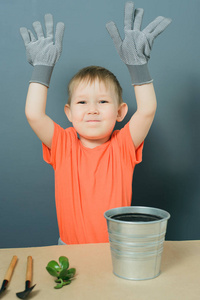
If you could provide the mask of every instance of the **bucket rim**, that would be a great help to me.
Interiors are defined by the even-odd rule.
[[[110,221],[118,223],[131,224],[148,224],[159,223],[168,220],[171,216],[167,211],[159,208],[143,206],[125,206],[123,207],[118,207],[108,210],[104,213],[104,217],[105,217],[107,221]],[[139,221],[127,221],[117,220],[111,217],[117,214],[118,213],[132,212],[143,213],[147,212],[147,210],[149,214],[151,214],[150,211],[154,211],[154,215],[156,215],[156,212],[161,214],[157,215],[162,218],[161,219],[152,221],[145,221],[147,222]],[[144,211],[142,212],[142,210],[145,210],[145,212]],[[166,216],[161,216],[164,215]]]

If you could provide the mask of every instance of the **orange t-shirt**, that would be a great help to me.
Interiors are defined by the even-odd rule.
[[[115,130],[112,135],[109,141],[92,149],[84,147],[77,136],[77,133],[73,127],[65,129],[61,128],[58,124],[54,123],[54,133],[51,150],[43,144],[43,156],[45,161],[53,166],[55,174],[55,195],[57,215],[60,238],[64,243],[69,244],[102,243],[108,242],[108,237],[106,220],[104,217],[104,212],[115,207],[130,206],[132,198],[132,180],[134,168],[137,163],[141,162],[142,156],[143,143],[135,150],[131,137],[128,123],[120,130]]]

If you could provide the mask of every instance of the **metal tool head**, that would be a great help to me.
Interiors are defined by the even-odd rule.
[[[31,287],[30,286],[30,281],[26,281],[25,286],[25,290],[21,292],[16,293],[16,296],[21,299],[23,299],[27,298],[27,297],[33,289],[34,288],[36,284]]]
[[[6,280],[4,280],[1,287],[0,291],[0,295],[4,290],[5,292],[6,287],[8,283],[8,281]]]

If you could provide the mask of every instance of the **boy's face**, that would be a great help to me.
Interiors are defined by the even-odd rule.
[[[78,133],[81,141],[84,146],[91,148],[93,148],[104,143],[109,140],[111,134],[114,128],[115,124],[119,117],[119,112],[121,105],[119,105],[117,97],[113,87],[108,87],[102,82],[97,79],[93,82],[89,83],[83,81],[79,83],[77,87],[74,89],[71,100],[71,104],[65,106],[65,112],[70,122],[71,122]]]

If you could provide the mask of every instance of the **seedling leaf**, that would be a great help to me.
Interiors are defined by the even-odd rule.
[[[58,271],[62,270],[61,269],[58,263],[54,260],[53,260],[49,262],[47,266],[52,268]]]
[[[59,256],[59,261],[60,265],[62,268],[63,269],[68,269],[69,267],[69,262],[67,257],[63,256],[61,256],[60,258]]]
[[[47,266],[46,269],[49,273],[51,275],[55,277],[58,277],[58,273],[59,274],[54,268]]]
[[[65,277],[66,277],[68,273],[68,269],[64,269],[60,272],[59,277],[60,278],[65,279]],[[69,276],[69,278],[70,278],[70,277]]]

